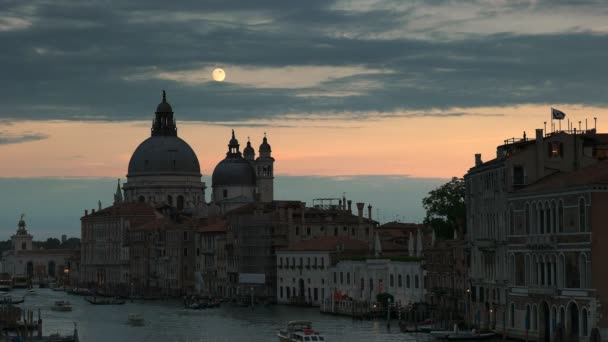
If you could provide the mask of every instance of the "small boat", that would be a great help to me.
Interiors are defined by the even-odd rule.
[[[287,326],[287,330],[280,330],[278,333],[278,338],[279,342],[304,342],[321,341],[325,341],[325,339],[320,333],[313,330],[312,327],[312,322],[308,321],[290,321]]]
[[[468,341],[473,340],[485,340],[493,337],[497,334],[493,332],[489,332],[481,333],[474,330],[472,331],[431,331],[430,334],[437,339],[448,340],[453,341],[460,340],[464,340]]]
[[[26,291],[26,294],[29,295],[37,295],[37,293],[34,289],[30,289]]]
[[[130,325],[137,326],[143,326],[144,324],[144,320],[142,315],[137,313],[133,313],[128,315],[128,322]]]
[[[94,305],[121,305],[125,304],[126,301],[122,299],[118,298],[107,298],[89,297],[85,297],[85,300],[90,303]]]
[[[8,304],[13,305],[24,303],[25,299],[25,297],[23,297],[20,299],[16,299],[12,297],[9,295],[4,295],[0,297],[0,303],[4,304]]]
[[[70,294],[79,295],[88,296],[92,295],[92,293],[89,289],[85,288],[73,288],[67,292]]]
[[[53,287],[52,290],[55,291],[66,291],[66,288],[62,286],[60,287]]]
[[[51,310],[56,311],[65,312],[72,311],[72,307],[70,303],[67,301],[56,301],[52,307],[51,306]]]

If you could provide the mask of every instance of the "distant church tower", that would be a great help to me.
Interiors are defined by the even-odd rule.
[[[11,236],[13,250],[18,251],[28,251],[32,250],[32,243],[33,237],[27,232],[26,228],[26,224],[24,220],[24,214],[22,214],[20,220],[18,224],[18,229],[15,235]]]
[[[256,168],[258,193],[260,194],[260,201],[265,202],[272,202],[274,198],[273,184],[274,180],[274,159],[271,155],[271,146],[268,144],[266,134],[264,134],[263,142],[259,148],[259,156],[256,161]]]

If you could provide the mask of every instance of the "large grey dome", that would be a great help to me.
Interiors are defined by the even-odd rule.
[[[200,177],[200,167],[198,159],[191,147],[183,140],[176,136],[166,136],[161,135],[148,138],[139,145],[133,154],[129,163],[128,172],[128,176],[158,174],[174,174],[191,175]]]
[[[241,157],[234,157],[228,156],[217,165],[212,174],[212,186],[247,185],[251,185],[255,186],[256,182],[256,178],[255,171],[249,162]]]

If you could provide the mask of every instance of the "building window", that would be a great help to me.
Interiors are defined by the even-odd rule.
[[[564,219],[563,221],[564,216],[564,212],[563,203],[560,201],[558,205],[558,229],[560,233],[563,233],[564,231]]]
[[[187,241],[188,239],[188,232],[186,231],[183,232],[183,237],[184,241]]]
[[[350,285],[350,272],[347,272],[347,278],[346,276],[347,281],[347,285]]]
[[[414,284],[415,282],[415,288],[419,288],[419,277],[420,276],[416,275],[415,276],[414,280],[415,278]]]
[[[360,283],[360,287],[362,292],[364,289],[364,278],[361,278]]]
[[[510,207],[509,212],[509,231],[511,235],[513,235],[515,234],[514,223],[514,211],[513,207]]]
[[[548,144],[548,156],[551,158],[559,157],[563,157],[563,144],[560,142],[552,142]]]
[[[279,268],[282,268],[283,264],[283,259],[281,256],[279,259]]]
[[[318,301],[318,288],[315,287],[314,290],[314,301]]]
[[[394,287],[394,275],[392,274],[390,274],[390,287]]]
[[[587,231],[586,218],[586,207],[585,200],[586,199],[582,198],[579,201],[579,232],[583,232]]]
[[[172,197],[173,196],[169,195],[167,197],[167,202],[169,206],[172,206],[173,204]]]
[[[410,274],[406,275],[406,288],[410,288],[411,284],[410,283],[410,275],[408,275]]]
[[[143,203],[145,202],[145,197],[143,196],[139,196],[138,198],[138,202]]]
[[[200,249],[198,246],[196,249],[196,255],[199,256],[200,256]]]
[[[334,284],[337,284],[337,273],[335,272],[333,272],[333,280]]]
[[[530,233],[531,218],[530,215],[530,207],[528,203],[526,203],[525,208],[525,231],[526,235],[529,235]]]
[[[26,242],[22,242],[21,247],[22,250],[26,250],[27,246]]]
[[[309,226],[307,229],[307,235],[310,236],[311,234],[311,230]]]
[[[296,226],[295,233],[295,235],[299,235],[299,228],[300,227]]]
[[[183,250],[183,256],[186,257],[188,256],[188,250],[189,249],[185,248]]]
[[[334,236],[338,236],[338,229],[336,226],[334,229]]]
[[[343,272],[340,272],[340,283],[342,286],[343,282]]]
[[[281,286],[280,289],[280,297],[282,300],[283,296],[283,286]]]
[[[227,198],[228,196],[228,191],[229,190],[225,189],[223,191],[223,198]]]
[[[400,273],[398,276],[398,287],[401,288],[402,286],[402,276]]]
[[[524,168],[521,166],[514,166],[513,169],[513,185],[525,185],[525,175]]]

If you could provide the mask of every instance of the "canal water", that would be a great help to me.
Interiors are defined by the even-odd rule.
[[[386,321],[356,321],[348,318],[320,314],[318,308],[303,308],[279,306],[248,308],[232,307],[226,302],[221,308],[202,310],[193,310],[185,309],[180,301],[137,301],[115,306],[92,305],[85,301],[84,297],[71,295],[46,289],[35,289],[37,295],[26,295],[25,303],[19,305],[24,309],[41,310],[44,335],[54,333],[71,334],[73,330],[73,322],[77,323],[80,342],[203,342],[238,342],[242,341],[261,342],[277,342],[277,330],[285,328],[289,320],[309,320],[313,322],[313,327],[326,336],[326,341],[333,342],[347,342],[432,341],[427,334],[400,334],[396,321],[392,322],[390,332],[386,326]],[[52,305],[56,300],[68,300],[73,306],[73,312],[58,312],[50,310]],[[127,324],[127,318],[130,313],[142,314],[145,321],[144,326],[136,327]],[[20,297],[26,293],[23,289],[9,292],[12,297]]]

